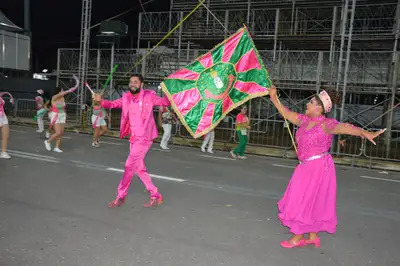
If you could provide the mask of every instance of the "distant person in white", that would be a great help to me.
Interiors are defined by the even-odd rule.
[[[214,153],[213,150],[213,146],[215,135],[214,129],[205,136],[203,143],[201,147],[201,151],[204,152],[206,152],[206,150],[205,150],[208,143],[208,147],[207,152],[210,153]]]
[[[161,149],[168,150],[168,143],[171,137],[172,125],[176,120],[175,114],[172,111],[170,107],[160,107],[159,112],[159,121],[162,125],[163,131],[164,131],[162,139],[160,145]]]
[[[36,117],[38,126],[38,130],[35,132],[42,133],[44,130],[44,123],[43,118],[47,111],[47,105],[49,102],[48,100],[44,98],[44,91],[40,89],[41,90],[37,90],[37,95],[35,98],[37,113]]]

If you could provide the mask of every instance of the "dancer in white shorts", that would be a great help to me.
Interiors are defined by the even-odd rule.
[[[93,105],[92,103],[93,108],[91,120],[94,131],[93,141],[92,146],[95,147],[99,147],[100,143],[99,139],[103,134],[107,132],[108,128],[105,119],[106,116],[110,122],[110,118],[108,114],[98,101],[93,101]]]
[[[75,86],[66,91],[61,88],[56,88],[51,99],[51,112],[49,113],[49,117],[55,131],[55,132],[48,140],[44,141],[45,147],[48,151],[51,151],[51,142],[56,140],[56,147],[52,150],[59,153],[64,152],[59,148],[61,141],[61,139],[64,133],[64,127],[66,122],[65,101],[64,96],[75,91],[80,83],[78,79],[74,74],[74,78],[76,82]]]
[[[14,104],[14,100],[11,94],[7,92],[0,92],[0,125],[2,136],[2,144],[1,148],[0,159],[10,159],[11,157],[7,152],[7,147],[9,135],[9,126],[7,117],[5,113],[4,108],[5,102],[2,97],[4,95],[9,95],[10,97],[10,101],[13,105]]]

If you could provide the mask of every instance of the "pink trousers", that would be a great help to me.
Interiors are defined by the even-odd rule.
[[[117,198],[123,198],[127,196],[130,185],[133,177],[135,173],[136,173],[150,194],[152,196],[158,193],[158,189],[154,185],[146,169],[145,162],[145,157],[147,153],[151,147],[152,141],[145,140],[141,139],[134,139],[130,144],[130,152],[125,164],[125,169],[124,173],[117,190]]]

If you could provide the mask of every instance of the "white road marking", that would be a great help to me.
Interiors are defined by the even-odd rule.
[[[121,143],[110,142],[104,141],[100,141],[100,144],[107,144],[120,146],[124,145]]]
[[[149,175],[153,178],[166,180],[170,181],[179,182],[183,182],[187,181],[185,179],[181,179],[172,177],[158,175],[152,174]],[[123,173],[124,171],[123,169],[113,168],[108,168],[105,170],[111,171]]]
[[[389,179],[383,178],[374,177],[366,176],[359,176],[362,178],[375,180],[384,181],[391,182],[400,183],[400,180]]]
[[[43,155],[39,154],[33,153],[24,152],[15,150],[7,150],[10,152],[15,154],[19,154],[27,156],[37,157],[51,160],[59,160],[56,157]]]
[[[28,132],[26,131],[18,130],[14,129],[10,129],[11,132],[26,133]]]
[[[377,172],[380,174],[390,174],[386,171],[380,171],[382,172]]]
[[[26,155],[10,152],[9,153],[10,155],[14,157],[26,158],[29,159],[41,161],[55,163],[59,163],[59,161],[57,160],[48,159],[40,157],[36,157],[31,155]]]
[[[275,164],[271,164],[276,167],[287,168],[293,169],[296,167],[292,166],[285,165]]]
[[[164,152],[170,152],[170,150],[166,150],[157,148],[152,148],[152,150],[154,150]]]
[[[66,139],[72,139],[72,137],[64,136],[61,138]]]
[[[88,166],[96,168],[99,168],[99,170],[102,166],[104,169],[104,165],[95,164],[81,161],[73,160],[71,160],[71,162],[77,165],[81,165]]]
[[[200,155],[200,156],[208,158],[220,159],[225,160],[236,161],[236,159],[232,158],[225,157],[221,157],[209,155]]]

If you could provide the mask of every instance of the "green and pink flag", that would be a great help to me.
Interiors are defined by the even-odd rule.
[[[270,87],[272,83],[268,73],[249,33],[245,26],[207,53],[201,56],[192,63],[167,77],[161,84],[162,89],[169,99],[175,111],[182,123],[193,137],[196,138],[203,136],[216,127],[219,123],[229,112],[253,98],[268,95]]]

